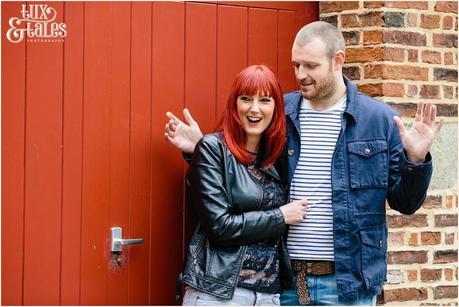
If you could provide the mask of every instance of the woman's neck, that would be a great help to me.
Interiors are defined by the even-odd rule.
[[[257,153],[258,153],[260,137],[258,136],[247,136],[246,146],[245,147],[248,152],[256,154]]]

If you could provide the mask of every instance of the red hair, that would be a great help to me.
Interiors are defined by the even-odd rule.
[[[260,140],[259,149],[259,162],[263,168],[268,168],[274,164],[279,157],[285,144],[286,130],[286,124],[284,106],[284,102],[281,87],[274,74],[270,69],[263,65],[253,65],[246,68],[239,73],[234,80],[229,92],[227,100],[227,105],[223,117],[223,135],[226,145],[236,158],[242,163],[248,165],[254,162],[246,149],[246,135],[238,115],[237,108],[237,98],[242,95],[262,95],[272,97],[275,104],[273,118],[268,128],[264,131]]]

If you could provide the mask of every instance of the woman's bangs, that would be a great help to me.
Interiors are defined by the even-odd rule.
[[[248,95],[253,96],[258,94],[259,96],[272,97],[273,90],[268,78],[263,72],[258,72],[260,73],[253,74],[249,76],[245,76],[242,81],[238,96],[244,95]]]

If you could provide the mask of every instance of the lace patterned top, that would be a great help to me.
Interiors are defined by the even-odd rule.
[[[255,244],[249,244],[245,255],[243,261],[239,277],[237,286],[259,292],[270,293],[280,293],[279,262],[279,255],[278,248],[281,237],[275,237]],[[277,181],[268,174],[253,166],[249,166],[250,173],[258,179],[262,183],[263,191],[262,201],[260,210],[270,210],[284,205],[286,200],[286,196],[280,182]]]

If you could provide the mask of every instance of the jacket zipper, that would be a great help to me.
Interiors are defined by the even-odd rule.
[[[192,257],[193,257],[193,264],[196,264],[198,255],[202,248],[205,237],[205,235],[203,235],[198,245],[195,253],[194,253]]]

